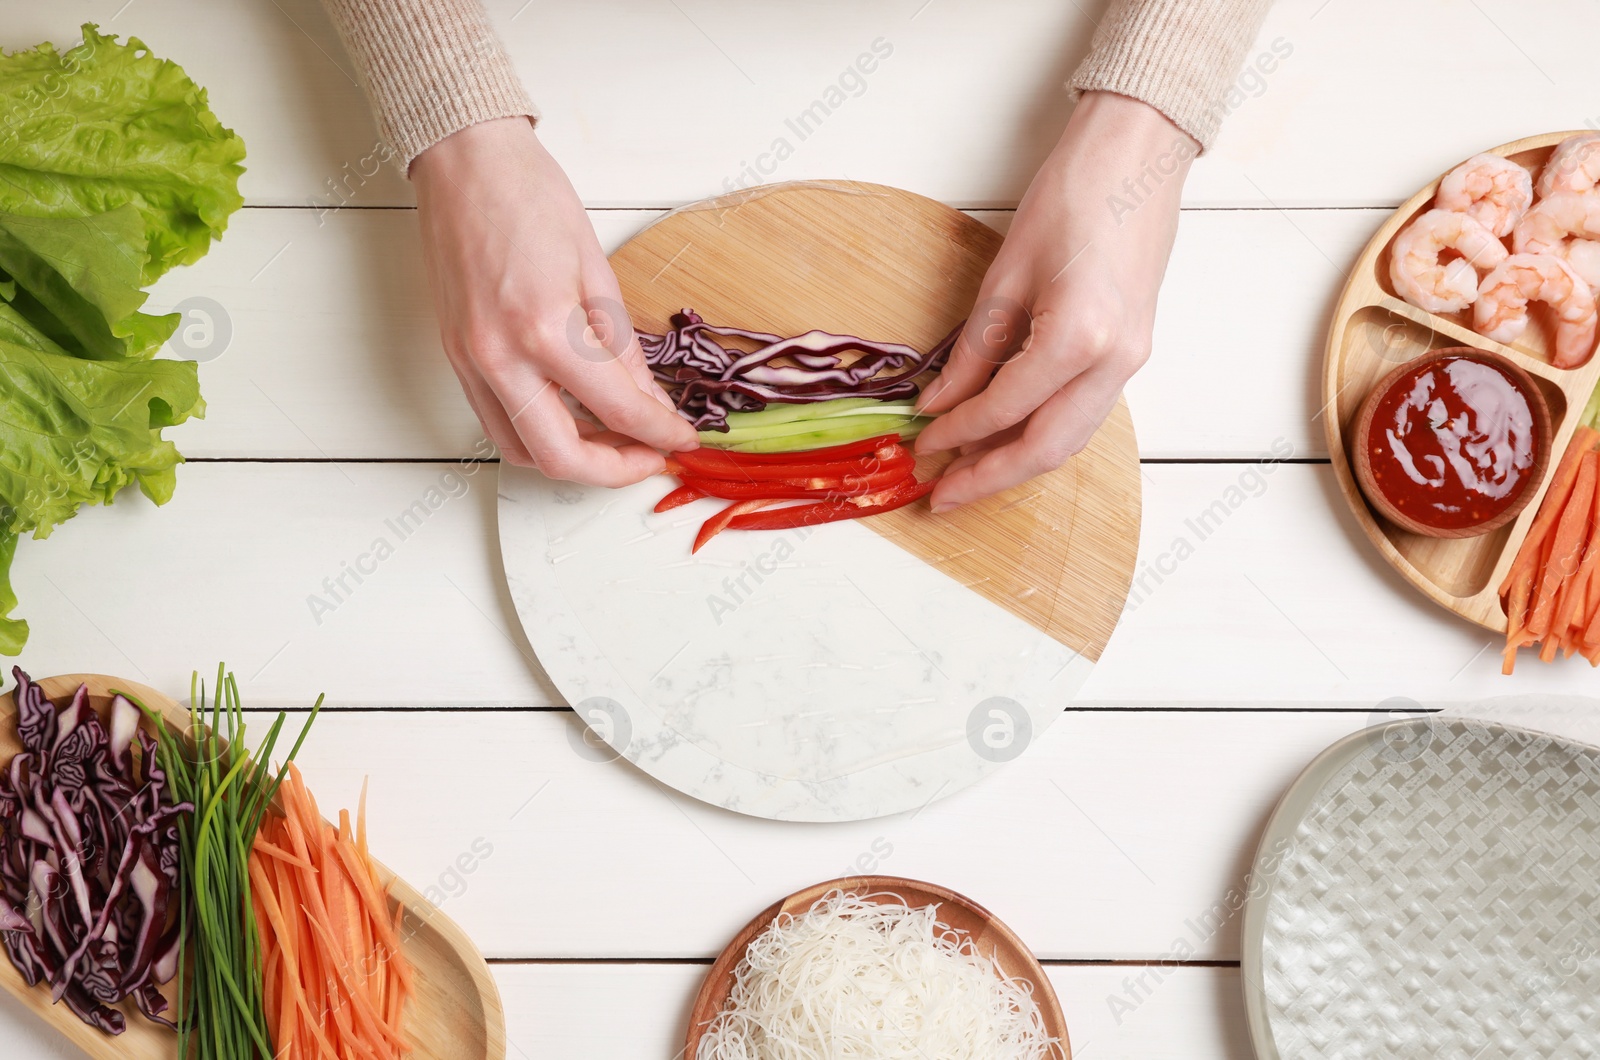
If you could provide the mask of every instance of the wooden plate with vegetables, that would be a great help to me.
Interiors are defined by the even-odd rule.
[[[370,1055],[499,1060],[506,1055],[503,1015],[495,982],[469,938],[411,887],[365,853],[365,810],[353,825],[346,811],[337,827],[321,819],[296,770],[268,771],[209,737],[212,730],[244,736],[231,679],[212,691],[223,701],[222,726],[213,725],[191,742],[191,713],[152,688],[102,675],[66,675],[36,682],[43,699],[33,699],[23,674],[17,690],[0,700],[0,764],[11,782],[0,787],[0,899],[0,930],[8,952],[0,957],[0,984],[91,1056],[114,1060],[164,1060],[180,1056],[179,1033],[157,1019],[186,1022],[191,1056],[238,1058],[262,1055],[259,1033],[280,1056],[331,1055],[312,1043],[321,1036],[339,1057],[366,1043]],[[87,936],[78,903],[86,903],[100,929],[83,948],[112,980],[124,968],[141,988],[115,1006],[95,999],[113,989],[106,975],[67,975],[55,937]],[[233,920],[215,906],[201,908],[188,880],[204,878],[208,892],[243,895],[260,933],[226,929]],[[108,834],[104,806],[120,806],[150,820],[104,858],[93,838]],[[246,813],[253,801],[263,811],[259,837],[248,854]],[[204,827],[184,810],[183,794],[211,810]],[[16,895],[15,862],[31,854],[24,896]],[[227,866],[258,883],[253,891],[226,877]],[[53,983],[73,1000],[51,1004]],[[115,925],[138,924],[137,943]],[[19,780],[27,796],[8,807]],[[33,986],[16,961],[32,962]],[[237,805],[217,793],[247,792]],[[287,1016],[290,995],[307,1002]],[[265,973],[253,981],[245,967],[253,963]]]
[[[983,1057],[992,1060],[1071,1060],[1066,1022],[1047,974],[1025,944],[990,912],[963,895],[938,885],[896,877],[860,876],[832,880],[797,891],[758,914],[729,943],[708,972],[692,1006],[684,1060],[712,1060],[758,1054],[761,1047],[788,1046],[780,1055],[837,1055]],[[989,1037],[973,1041],[973,1031]]]
[[[1595,501],[1596,461],[1592,397],[1600,380],[1594,292],[1600,283],[1600,134],[1560,131],[1518,140],[1469,158],[1417,193],[1386,221],[1359,256],[1333,313],[1324,362],[1323,419],[1334,472],[1357,521],[1384,558],[1424,594],[1453,613],[1508,636],[1507,672],[1519,647],[1541,642],[1547,660],[1562,648],[1600,659],[1600,580],[1591,576],[1600,557]],[[1419,519],[1391,519],[1395,501]],[[1374,463],[1387,470],[1386,486],[1371,481]]]

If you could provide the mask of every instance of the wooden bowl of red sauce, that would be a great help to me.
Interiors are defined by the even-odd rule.
[[[1364,495],[1377,513],[1407,532],[1435,538],[1461,538],[1483,535],[1512,522],[1531,500],[1548,467],[1552,445],[1552,420],[1549,404],[1531,375],[1502,356],[1467,347],[1434,350],[1399,366],[1376,383],[1363,402],[1349,437],[1353,470]]]

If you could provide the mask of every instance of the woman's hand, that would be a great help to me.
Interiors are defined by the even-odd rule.
[[[481,123],[457,132],[417,156],[410,173],[417,192],[424,254],[446,353],[483,428],[508,462],[535,466],[550,477],[607,486],[627,485],[664,470],[660,450],[695,449],[696,434],[654,383],[622,303],[619,287],[572,185],[523,117]],[[610,429],[603,431],[576,419],[560,399],[560,389],[568,390]]]
[[[937,512],[994,494],[1061,465],[1084,446],[1114,406],[1125,383],[1149,357],[1157,297],[1176,232],[1182,183],[1199,145],[1152,107],[1127,97],[1093,91],[1082,96],[1060,140],[1035,177],[1018,208],[1010,232],[985,277],[971,317],[940,376],[926,388],[920,402],[923,411],[942,414],[921,433],[917,451],[960,450],[930,498]]]

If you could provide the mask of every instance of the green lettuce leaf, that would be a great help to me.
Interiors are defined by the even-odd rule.
[[[134,482],[158,505],[170,499],[175,482],[175,467],[182,459],[175,446],[161,437],[160,429],[203,414],[195,362],[170,360],[128,361],[92,361],[75,357],[37,331],[9,306],[0,305],[0,490],[4,518],[0,533],[30,533],[45,538],[54,526],[72,517],[80,504],[109,503],[118,491]]]
[[[0,273],[10,289],[0,289],[0,298],[10,302],[19,314],[68,351],[90,359],[103,360],[150,356],[173,333],[181,314],[153,316],[137,312],[148,297],[140,288],[146,245],[142,218],[136,208],[128,204],[106,213],[80,218],[40,218],[0,213]]]
[[[11,656],[19,655],[28,637],[29,630],[27,621],[7,617],[18,603],[10,582],[9,573],[17,542],[16,534],[0,533],[0,654]]]
[[[83,43],[61,54],[50,43],[0,58],[0,211],[31,216],[78,217],[101,214],[130,203],[143,218],[148,256],[141,279],[148,284],[174,266],[198,260],[225,229],[228,216],[243,203],[237,188],[244,151],[243,140],[220,123],[208,106],[206,93],[177,64],[154,57],[142,41],[132,37],[124,44],[85,23]]]
[[[175,468],[183,459],[173,444],[161,437],[161,429],[203,414],[195,362],[168,360],[95,361],[74,356],[37,330],[10,305],[0,304],[0,653],[16,654],[27,638],[27,625],[9,616],[17,603],[8,579],[17,537],[25,532],[42,539],[85,504],[109,503],[122,488],[134,483],[157,505],[170,499],[175,485]]]

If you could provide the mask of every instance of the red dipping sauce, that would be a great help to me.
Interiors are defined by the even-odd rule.
[[[1395,380],[1376,405],[1367,438],[1373,482],[1395,508],[1415,522],[1443,530],[1467,529],[1486,523],[1516,503],[1529,484],[1539,441],[1531,402],[1519,381],[1491,362],[1466,356],[1448,356],[1426,361]]]

